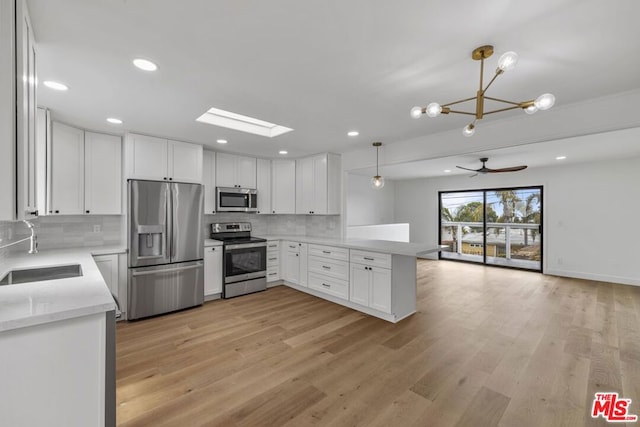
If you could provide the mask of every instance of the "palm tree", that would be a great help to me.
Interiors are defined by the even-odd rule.
[[[517,202],[521,201],[517,194],[514,190],[502,190],[494,192],[495,196],[499,199],[502,205],[503,209],[503,214],[499,222],[505,222],[509,223],[514,221],[514,214],[516,210],[515,208]]]
[[[540,194],[537,190],[537,192],[531,193],[527,198],[525,204],[525,222],[530,223],[539,223],[540,215],[539,210],[533,211],[532,210],[535,201],[538,206],[540,202]],[[528,244],[528,229],[525,229],[525,236],[524,243],[526,247]],[[532,236],[533,242],[537,234],[537,230],[533,229],[530,230]]]
[[[456,215],[452,214],[452,212],[446,207],[442,207],[441,212],[441,221],[454,222],[456,221]],[[452,249],[454,252],[457,251],[457,238],[456,227],[452,226],[448,226],[447,228],[452,237],[453,241],[453,247]]]

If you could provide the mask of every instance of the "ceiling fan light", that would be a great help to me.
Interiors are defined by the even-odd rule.
[[[541,95],[534,101],[534,105],[540,110],[546,110],[550,108],[554,105],[555,101],[555,96],[549,93],[546,93]]]
[[[512,51],[508,51],[503,54],[499,59],[498,64],[498,68],[504,71],[508,71],[514,68],[517,63],[518,57],[517,53]]]
[[[423,113],[423,108],[420,106],[414,106],[410,111],[410,116],[415,119],[421,118],[421,117]]]
[[[471,124],[469,124],[463,128],[462,134],[466,137],[470,137],[474,135],[475,131],[475,125]]]
[[[531,115],[537,112],[538,110],[538,106],[537,108],[535,104],[533,104],[523,108],[523,109],[525,113]]]
[[[371,178],[371,187],[374,189],[380,189],[384,187],[385,183],[384,178],[381,176],[377,175]]]

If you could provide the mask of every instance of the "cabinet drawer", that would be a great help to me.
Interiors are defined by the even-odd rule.
[[[280,262],[279,259],[279,254],[277,253],[267,253],[267,267],[276,266],[278,266]]]
[[[345,248],[341,248],[314,244],[309,244],[309,255],[313,255],[338,260],[349,261],[349,250]]]
[[[268,241],[267,244],[267,252],[274,251],[278,251],[280,247],[280,241]]]
[[[364,264],[372,266],[376,266],[384,268],[391,268],[391,254],[386,254],[375,252],[364,251],[358,250],[350,250],[350,261],[355,263]]]
[[[286,251],[292,252],[299,253],[299,244],[298,242],[286,241],[287,242],[283,242],[285,246],[284,247]]]
[[[349,283],[348,281],[331,278],[321,276],[310,272],[308,276],[309,282],[309,287],[318,291],[344,299],[348,299],[349,289]]]
[[[309,272],[313,272],[321,275],[343,280],[348,280],[349,276],[349,263],[346,261],[339,261],[310,255],[308,259],[308,268]]]
[[[280,275],[278,266],[274,267],[268,267],[267,269],[266,278],[267,282],[271,282],[275,281],[280,280]]]

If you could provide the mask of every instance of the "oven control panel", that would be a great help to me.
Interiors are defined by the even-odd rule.
[[[218,233],[239,232],[251,232],[251,223],[247,222],[237,222],[233,223],[211,223],[211,233]]]

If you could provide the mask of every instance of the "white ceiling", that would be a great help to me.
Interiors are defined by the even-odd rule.
[[[559,106],[639,88],[640,4],[637,0],[569,0],[454,2],[423,0],[331,0],[251,0],[229,1],[199,0],[28,0],[37,43],[39,81],[58,80],[71,86],[68,92],[55,92],[41,86],[38,103],[51,108],[55,118],[93,130],[115,132],[133,131],[202,143],[218,149],[275,158],[279,149],[288,149],[290,158],[323,151],[345,152],[369,146],[372,141],[381,140],[387,144],[462,127],[469,121],[466,116],[442,116],[436,119],[411,120],[409,113],[411,106],[437,101],[442,103],[476,95],[479,64],[469,58],[474,47],[492,43],[497,53],[486,62],[490,74],[502,52],[513,49],[521,56],[517,67],[495,81],[489,95],[521,102],[548,91],[555,94]],[[194,120],[212,106],[290,127],[295,131],[270,139],[198,123]],[[160,67],[156,73],[143,73],[132,66],[131,59],[140,56],[154,60]],[[523,114],[516,111],[486,117],[483,122]],[[123,118],[125,124],[118,127],[104,122],[107,117]],[[515,156],[502,159],[507,164],[523,162]],[[361,136],[352,139],[345,134],[354,128]],[[230,141],[225,147],[213,142],[220,137]],[[463,166],[476,166],[475,154]],[[454,167],[443,159],[436,168]],[[528,155],[527,164],[536,162]]]

